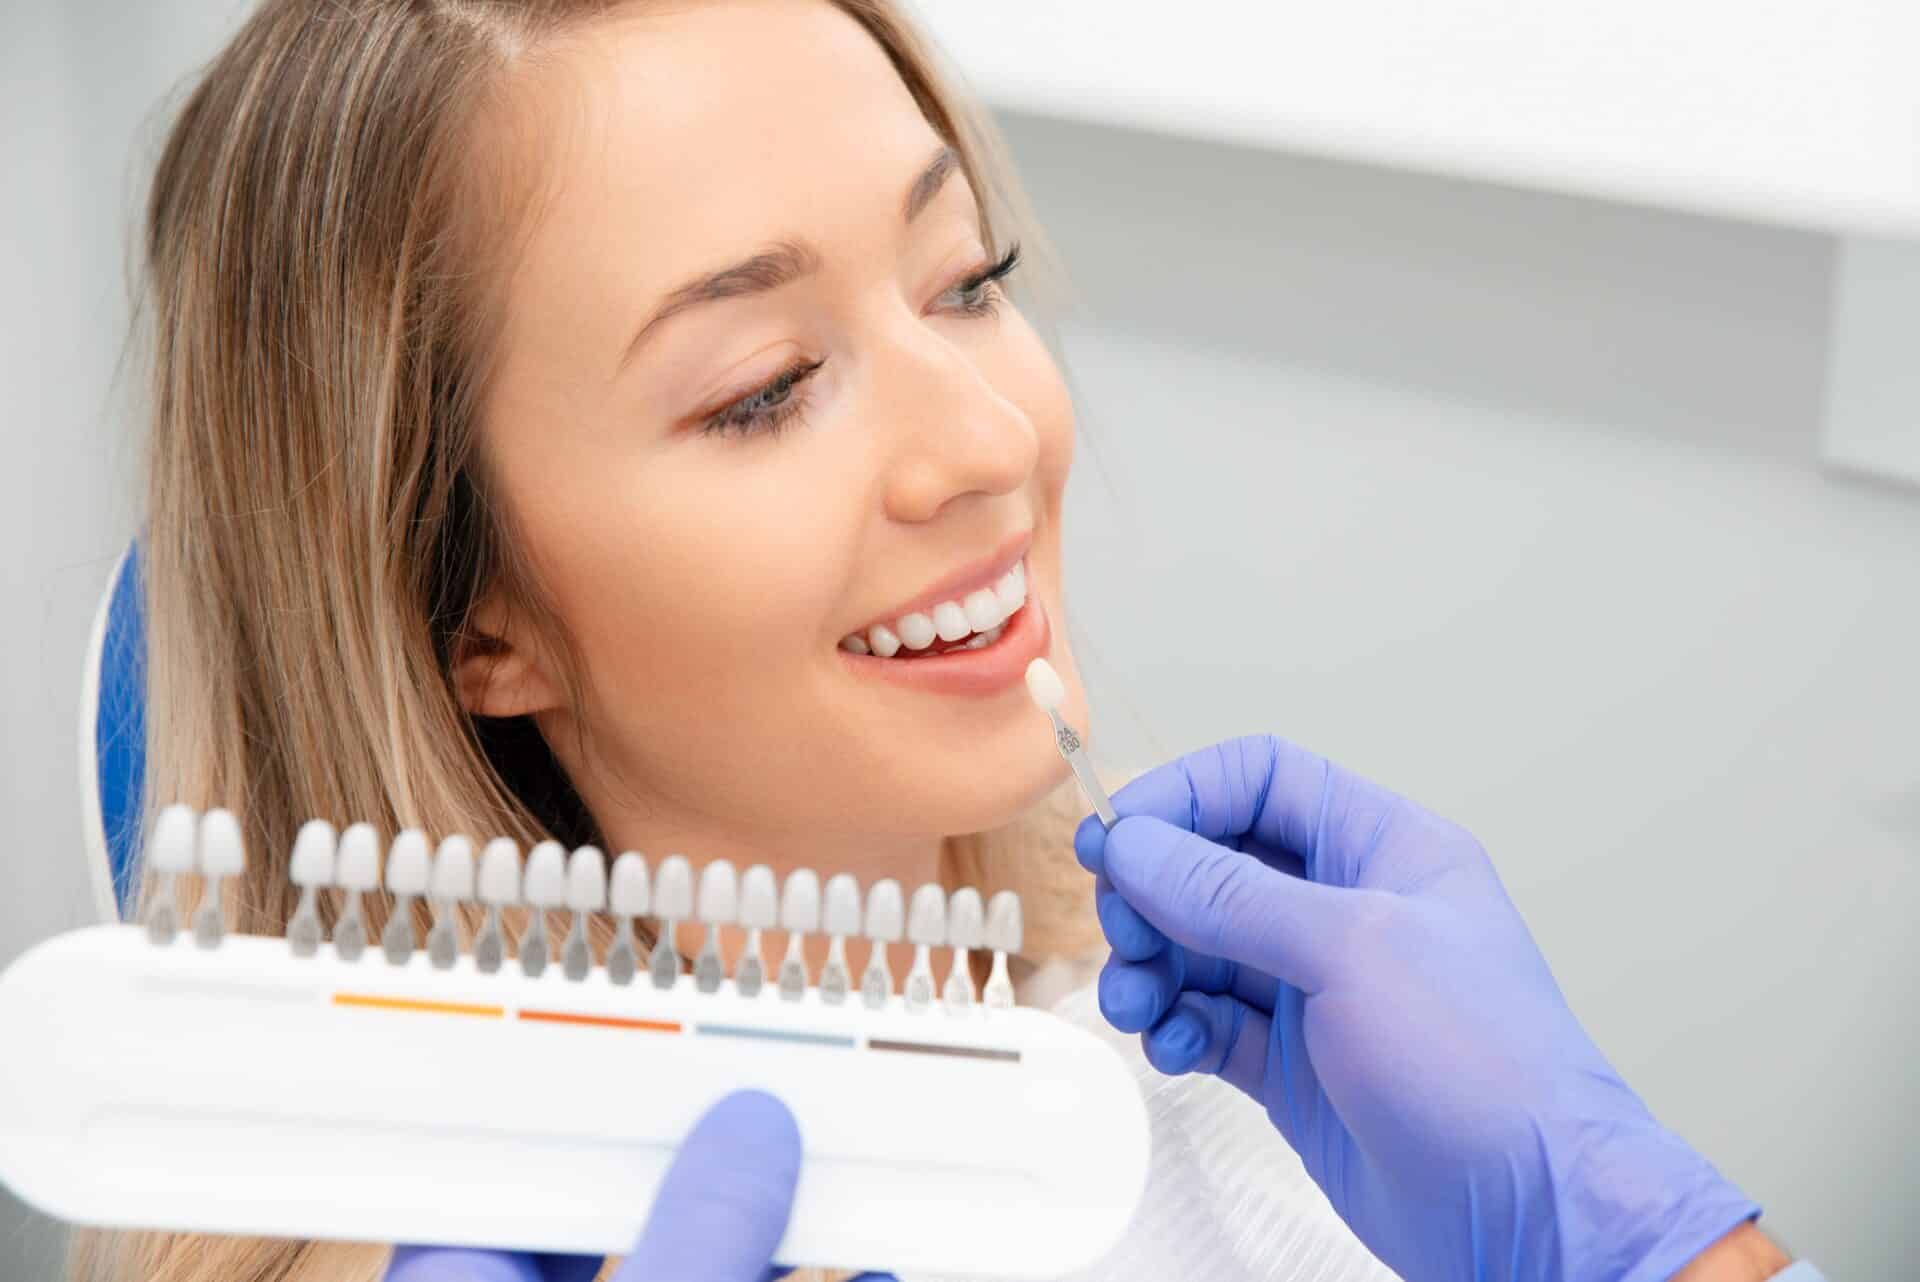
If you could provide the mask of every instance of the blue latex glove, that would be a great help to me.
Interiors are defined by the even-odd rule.
[[[626,1256],[611,1282],[758,1282],[784,1274],[769,1261],[788,1223],[801,1161],[800,1137],[792,1115],[779,1100],[763,1092],[741,1091],[723,1098],[699,1121],[669,1167],[636,1247]],[[599,1257],[533,1254],[415,1246],[396,1247],[385,1282],[589,1282],[603,1265]],[[883,1282],[882,1275],[868,1274],[854,1282]]]
[[[1343,1219],[1382,1261],[1413,1282],[1661,1282],[1759,1209],[1649,1113],[1580,1028],[1481,846],[1460,827],[1275,737],[1248,737],[1201,750],[1134,781],[1113,799],[1120,821],[1109,834],[1090,817],[1075,834],[1080,862],[1098,875],[1098,911],[1114,953],[1099,981],[1102,1012],[1121,1031],[1142,1033],[1147,1058],[1162,1073],[1215,1072],[1261,1103]]]

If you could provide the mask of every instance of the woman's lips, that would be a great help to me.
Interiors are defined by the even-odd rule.
[[[1022,682],[1027,665],[1035,658],[1050,654],[1051,624],[1039,595],[1030,589],[1026,603],[1004,622],[998,640],[976,649],[958,648],[943,653],[921,654],[913,658],[886,658],[839,649],[835,653],[857,673],[929,693],[972,695],[992,694]]]

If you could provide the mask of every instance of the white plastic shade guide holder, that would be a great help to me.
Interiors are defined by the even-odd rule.
[[[947,942],[953,951],[951,964],[942,999],[950,1010],[959,1011],[970,1007],[977,1001],[970,966],[970,951],[981,947],[984,939],[984,907],[978,891],[972,887],[963,887],[954,891],[948,902]]]
[[[789,874],[782,888],[778,922],[788,936],[787,949],[780,968],[778,988],[782,1000],[799,1002],[805,996],[809,980],[803,945],[805,937],[821,930],[821,888],[817,873],[804,867]]]
[[[829,1004],[838,1004],[845,1001],[852,987],[852,977],[846,960],[845,939],[861,933],[862,913],[860,889],[857,881],[849,873],[834,874],[826,883],[821,927],[829,938],[828,957],[822,969],[818,985],[822,1000]]]
[[[947,939],[947,899],[943,888],[937,884],[925,884],[916,889],[908,905],[907,936],[914,949],[913,960],[903,988],[903,994],[908,1011],[917,1013],[927,1011],[933,1004],[935,992],[931,955],[932,949],[945,946]]]
[[[335,863],[336,882],[343,892],[343,906],[334,928],[333,939],[336,952],[344,959],[355,960],[363,953],[370,939],[363,902],[365,893],[379,889],[380,880],[380,838],[374,827],[365,821],[352,824],[341,833]]]
[[[862,1001],[869,1007],[884,1006],[892,994],[892,978],[887,959],[887,944],[900,941],[904,932],[904,904],[900,884],[892,878],[883,878],[869,887],[863,930],[870,944],[868,961],[861,980]]]
[[[430,875],[429,894],[433,910],[433,922],[427,938],[427,953],[431,964],[438,969],[450,969],[461,954],[461,942],[458,929],[458,906],[475,898],[476,869],[473,845],[470,838],[460,835],[451,835],[442,840],[435,853]]]
[[[734,971],[735,986],[743,996],[757,996],[764,987],[767,975],[762,946],[762,931],[778,925],[779,889],[773,870],[766,864],[757,864],[748,868],[741,877],[739,922],[747,931],[744,949]]]
[[[217,947],[224,934],[222,907],[222,886],[224,882],[239,875],[244,870],[244,845],[239,822],[229,810],[213,809],[202,815],[198,828],[198,863],[204,882],[200,903],[194,917],[193,931],[196,944],[203,948]]]
[[[575,982],[585,980],[593,968],[593,956],[589,933],[590,916],[605,910],[608,886],[607,871],[603,854],[598,848],[588,845],[575,849],[569,859],[567,874],[567,906],[572,912],[571,926],[562,950],[562,971],[566,978]]]
[[[993,952],[992,969],[982,997],[986,1005],[996,1009],[1006,1009],[1014,1006],[1014,993],[1008,970],[1008,956],[1020,952],[1023,936],[1023,918],[1019,897],[1011,891],[1000,891],[988,902],[985,929],[985,943]]]
[[[195,871],[197,852],[198,812],[183,804],[174,804],[163,809],[158,815],[148,843],[148,860],[159,874],[146,913],[147,928],[154,943],[171,943],[180,928],[181,920],[178,898],[177,877]]]
[[[677,950],[675,932],[676,925],[694,917],[694,888],[692,868],[689,860],[682,854],[669,854],[661,863],[655,874],[652,890],[653,913],[659,924],[659,935],[649,960],[650,978],[656,988],[672,988],[678,980],[682,967],[682,959]]]
[[[500,910],[516,905],[520,900],[522,874],[517,843],[511,838],[502,836],[491,839],[481,851],[477,885],[477,897],[485,911],[482,925],[475,937],[472,949],[476,968],[484,973],[496,973],[504,964],[507,948]]]
[[[324,819],[314,818],[303,824],[296,836],[289,861],[289,879],[300,891],[300,899],[287,927],[286,934],[293,953],[298,956],[310,956],[317,952],[325,936],[318,912],[318,892],[333,884],[338,837],[333,825]]]
[[[717,859],[706,863],[701,872],[697,905],[698,918],[705,927],[704,942],[694,964],[694,976],[697,989],[705,994],[717,991],[725,978],[725,967],[721,952],[720,927],[735,923],[738,917],[739,901],[738,877],[734,866],[729,860]]]
[[[406,963],[414,951],[413,907],[416,900],[427,893],[430,874],[430,851],[425,834],[416,829],[404,829],[396,835],[388,850],[385,872],[386,888],[394,898],[392,910],[382,934],[382,950],[389,962],[398,965]]]
[[[555,841],[538,842],[529,852],[524,871],[522,899],[530,909],[527,928],[520,941],[519,956],[523,972],[532,978],[541,975],[552,957],[545,917],[547,911],[561,908],[565,904],[567,873],[565,848]]]
[[[650,884],[645,857],[637,851],[626,851],[615,860],[610,873],[608,897],[609,911],[615,923],[615,935],[607,954],[605,966],[610,982],[620,987],[631,984],[638,970],[638,958],[633,935],[633,920],[650,912]]]

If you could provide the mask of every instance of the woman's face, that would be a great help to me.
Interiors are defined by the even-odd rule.
[[[494,484],[586,671],[588,706],[570,709],[552,657],[520,620],[493,615],[512,649],[487,683],[462,686],[482,713],[534,712],[612,842],[658,848],[686,840],[707,856],[864,850],[1001,824],[1059,782],[1065,771],[1021,678],[1030,659],[1046,656],[1068,682],[1070,718],[1086,716],[1061,624],[1060,519],[1072,448],[1072,406],[1042,342],[988,279],[999,255],[984,241],[969,183],[874,40],[836,8],[806,0],[721,0],[595,22],[530,73],[514,134],[536,144],[524,163],[548,180],[509,282],[502,363],[487,416],[485,449]],[[949,654],[927,628],[993,640]],[[581,719],[590,755],[577,760]]]

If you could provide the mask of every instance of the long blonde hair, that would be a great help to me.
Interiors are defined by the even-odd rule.
[[[151,337],[151,433],[143,559],[149,625],[147,801],[229,806],[243,821],[251,859],[226,904],[230,924],[246,933],[280,933],[294,906],[284,864],[295,830],[307,817],[370,821],[388,837],[401,827],[581,843],[594,837],[592,821],[531,724],[474,720],[457,699],[449,664],[482,590],[500,588],[559,632],[486,487],[475,444],[497,325],[499,263],[526,211],[526,176],[489,171],[490,148],[469,145],[509,89],[512,71],[572,24],[625,5],[618,0],[266,0],[192,87],[169,134],[153,180],[144,229],[145,281],[138,314]],[[385,1248],[165,1234],[78,1233],[72,1275],[90,1282],[332,1282],[380,1275]],[[1025,892],[1032,954],[1090,945],[1083,880],[1072,875],[1066,832],[1077,807],[1061,793],[1006,830],[949,837],[945,861],[952,880]],[[957,150],[989,228],[1038,242],[1001,147],[983,117],[963,102],[893,0],[833,0],[882,46],[931,125]],[[376,932],[387,905],[369,905]]]

